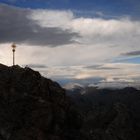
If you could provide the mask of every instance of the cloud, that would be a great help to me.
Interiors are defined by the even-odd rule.
[[[60,84],[66,88],[68,86],[70,85],[68,84],[73,85],[74,83],[74,86],[76,82],[77,83],[85,86],[90,84],[93,83],[91,84],[96,84],[106,79],[102,77],[94,77],[82,79],[70,78],[63,78],[65,77],[59,78],[53,77],[53,80],[55,80],[59,82]]]
[[[127,56],[135,56],[140,55],[140,51],[130,51],[132,52],[122,53],[122,55]]]
[[[47,68],[47,66],[42,64],[28,64],[26,65],[22,65],[25,67],[29,67],[38,69],[39,67],[39,69],[43,68]]]
[[[140,83],[140,73],[139,71],[140,65],[138,64],[117,63],[113,64],[109,63],[103,66],[106,67],[117,68],[115,69],[111,69],[108,71],[105,69],[88,69],[83,66],[73,66],[67,67],[69,66],[61,67],[47,67],[47,71],[44,67],[44,71],[43,69],[40,69],[41,73],[45,76],[47,72],[47,76],[52,79],[59,82],[62,85],[66,85],[69,83],[78,83],[83,85],[94,84],[100,85],[104,84],[110,86],[113,84],[118,83],[115,85],[120,85],[126,83],[130,83],[134,85],[134,83]]]
[[[114,67],[105,66],[100,64],[98,65],[93,65],[84,67],[88,69],[99,70],[115,70],[120,68]]]
[[[22,9],[14,7],[11,7],[6,5],[0,4],[0,30],[1,34],[0,43],[14,42],[19,43],[24,43],[32,45],[49,46],[55,47],[59,45],[71,44],[71,43],[75,42],[73,38],[77,36],[78,36],[78,34],[69,30],[63,29],[59,27],[42,27],[35,22],[31,19],[28,18],[28,14],[29,16],[32,12],[32,10],[28,9]]]
[[[0,31],[1,35],[0,40],[0,48],[2,48],[0,51],[0,62],[10,65],[12,61],[12,52],[9,48],[12,42],[18,42],[16,52],[16,62],[20,65],[28,65],[33,68],[38,70],[44,75],[50,78],[71,81],[71,79],[78,81],[85,79],[85,81],[91,81],[92,77],[97,82],[96,77],[100,77],[103,79],[124,79],[129,80],[136,77],[140,77],[140,71],[139,73],[140,66],[138,65],[124,63],[122,64],[120,63],[122,59],[128,58],[135,55],[139,55],[140,51],[139,47],[140,41],[140,20],[134,21],[130,18],[123,17],[121,18],[110,18],[112,19],[96,18],[76,17],[72,11],[68,10],[59,10],[37,9],[32,10],[30,9],[25,9],[3,5],[0,5]]]

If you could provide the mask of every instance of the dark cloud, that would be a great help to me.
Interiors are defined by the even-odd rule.
[[[135,56],[140,55],[140,51],[133,51],[131,52],[124,53],[121,55],[130,56]]]
[[[35,21],[32,20],[27,17],[31,12],[31,10],[29,9],[24,9],[12,7],[6,5],[0,4],[0,35],[1,33],[0,39],[0,43],[14,42],[17,43],[26,43],[32,45],[38,45],[45,46],[49,45],[53,47],[55,47],[59,45],[63,45],[73,43],[73,38],[79,34],[75,33],[74,33],[69,30],[64,30],[60,28],[56,28],[50,27],[44,28],[36,24]]]
[[[119,69],[121,68],[111,67],[101,67],[98,69],[103,70],[112,70]]]
[[[103,65],[100,65],[96,64],[98,65],[93,65],[87,66],[84,68],[91,69],[97,69]]]
[[[47,66],[46,65],[38,64],[26,64],[28,65],[23,65],[23,67],[38,68],[47,68]]]
[[[90,65],[92,66],[88,66],[84,68],[90,69],[94,70],[92,69],[99,70],[111,70],[118,69],[120,68],[112,67],[108,67],[101,65]]]

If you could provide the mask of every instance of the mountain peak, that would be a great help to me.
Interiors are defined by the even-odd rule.
[[[59,84],[51,80],[41,76],[39,72],[35,71],[28,67],[23,68],[17,65],[11,66],[9,67],[2,64],[0,64],[0,87],[1,91],[2,91],[6,90],[9,94],[11,91],[15,91],[15,94],[16,92],[18,96],[25,94],[27,94],[31,96],[39,97],[43,98],[48,99],[52,97],[57,98],[64,99],[65,93],[64,89],[61,88]]]
[[[78,120],[76,113],[72,107],[70,102],[65,95],[65,90],[57,83],[40,75],[39,71],[35,71],[28,67],[23,68],[17,65],[11,66],[10,67],[0,64],[0,139],[5,140],[32,140],[30,139],[43,140],[47,139],[50,140],[55,139],[60,140],[67,139],[73,134],[75,138],[79,131],[78,127],[80,123],[74,120]],[[74,134],[68,131],[72,129]]]

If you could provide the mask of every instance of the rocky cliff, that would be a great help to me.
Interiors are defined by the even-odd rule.
[[[41,76],[40,73],[33,70],[27,67],[23,68],[16,66],[9,67],[4,65],[0,64],[0,140],[58,140],[62,140],[79,139],[80,135],[79,130],[81,122],[78,115],[76,111],[72,106],[69,100],[65,95],[65,90],[60,87],[59,84]]]

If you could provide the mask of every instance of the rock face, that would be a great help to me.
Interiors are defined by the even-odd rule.
[[[122,89],[113,89],[115,90],[107,89],[99,89],[92,87],[86,87],[84,95],[80,92],[76,94],[77,90],[70,91],[70,93],[68,90],[68,95],[72,97],[72,99],[75,103],[78,109],[81,113],[83,117],[83,124],[81,128],[81,131],[85,136],[88,140],[136,140],[140,140],[140,91],[133,88],[129,87]]]
[[[60,87],[59,84],[41,76],[39,73],[27,67],[23,68],[16,66],[8,67],[4,65],[0,64],[0,140],[59,140],[74,140],[79,139],[80,135],[79,130],[81,122],[78,114],[71,104],[69,100],[65,95],[65,90]]]

